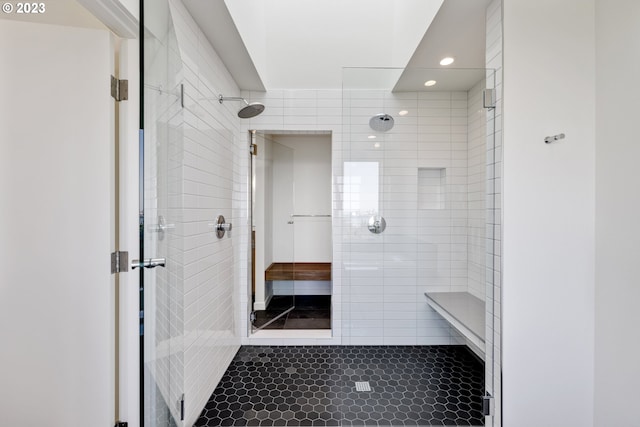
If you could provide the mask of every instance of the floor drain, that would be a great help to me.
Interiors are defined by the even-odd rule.
[[[357,391],[365,392],[369,392],[371,391],[371,387],[369,383],[370,382],[355,382],[356,390]]]

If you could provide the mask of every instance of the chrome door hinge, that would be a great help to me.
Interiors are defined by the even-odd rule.
[[[121,101],[128,100],[128,80],[120,80],[112,75],[111,78],[111,96],[117,101]]]
[[[487,109],[494,109],[496,106],[496,93],[495,89],[484,89],[483,92],[483,107]]]
[[[117,251],[112,253],[111,254],[111,274],[123,272],[127,272],[129,268],[128,263],[128,251]]]
[[[184,394],[182,394],[180,402],[180,420],[182,421],[184,420],[185,410],[185,399]]]
[[[483,397],[483,415],[488,416],[493,416],[495,411],[495,402],[493,397],[488,393]]]
[[[251,323],[254,323],[256,319],[256,315],[255,311],[252,311],[250,314],[250,318],[249,318]]]

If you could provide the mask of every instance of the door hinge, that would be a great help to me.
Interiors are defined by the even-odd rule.
[[[483,415],[486,416],[493,416],[495,411],[495,402],[493,397],[488,393],[483,397]]]
[[[123,272],[127,272],[129,268],[128,261],[128,251],[117,251],[112,253],[111,254],[111,274]]]
[[[184,394],[182,394],[180,402],[180,420],[182,421],[184,420],[185,410],[185,399]]]
[[[258,152],[258,148],[256,144],[251,144],[250,147],[250,153],[255,156],[257,156]]]
[[[114,427],[128,427],[128,422],[117,421]]]
[[[111,96],[117,101],[121,101],[128,100],[128,80],[120,80],[112,75],[111,78]]]
[[[494,109],[496,105],[496,93],[495,89],[484,89],[483,92],[483,107],[487,109]]]
[[[256,319],[256,315],[255,311],[252,311],[249,318],[251,323],[254,323]]]

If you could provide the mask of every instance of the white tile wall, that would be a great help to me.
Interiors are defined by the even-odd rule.
[[[387,91],[354,91],[344,92],[343,161],[348,162],[378,162],[379,188],[374,185],[368,188],[361,183],[372,182],[367,175],[351,177],[340,175],[336,179],[345,184],[341,198],[345,202],[335,214],[340,217],[343,230],[341,244],[344,259],[342,284],[343,314],[342,334],[344,344],[449,344],[457,342],[449,324],[427,305],[423,293],[428,290],[467,290],[467,213],[467,92],[393,93]],[[380,111],[394,115],[396,122],[394,129],[370,141],[369,118]],[[380,235],[371,234],[366,227],[367,218],[373,213],[382,215],[386,219],[387,229]],[[399,109],[410,110],[407,116],[397,116]]]
[[[487,206],[487,257],[491,262],[487,264],[486,285],[487,315],[486,346],[487,353],[492,352],[491,356],[487,355],[487,360],[493,360],[492,364],[488,363],[485,369],[485,381],[487,390],[496,398],[495,415],[493,419],[493,426],[498,427],[502,425],[501,410],[501,327],[501,228],[502,220],[501,203],[502,185],[501,181],[502,171],[502,18],[502,0],[493,0],[487,8],[486,19],[486,68],[495,69],[495,76],[487,76],[487,87],[495,86],[497,101],[495,111],[495,119],[487,121],[487,137],[488,145],[494,143],[496,148],[487,152],[487,193],[492,203]]]
[[[241,123],[241,135],[250,129],[266,132],[331,132],[333,151],[333,245],[334,259],[333,302],[333,342],[347,344],[447,344],[461,342],[459,335],[426,304],[423,293],[427,291],[464,291],[468,289],[469,252],[467,243],[473,238],[479,246],[485,241],[469,231],[467,212],[471,204],[478,209],[474,232],[484,232],[484,204],[476,199],[484,196],[484,185],[477,182],[484,174],[486,153],[479,151],[484,142],[484,123],[475,121],[468,126],[468,108],[480,109],[478,105],[469,106],[467,92],[447,92],[391,94],[387,91],[354,91],[343,98],[342,91],[279,91],[247,92],[242,95],[250,100],[263,102],[267,107],[262,115]],[[443,210],[418,209],[418,173],[420,169],[442,170],[446,194]],[[373,176],[351,179],[344,176],[343,162],[377,162],[375,174],[380,189],[368,192],[365,185],[371,185]],[[382,111],[395,113],[396,124],[393,130],[373,140],[367,138],[371,133],[367,119]],[[382,235],[373,235],[366,229],[367,209],[372,204],[379,207],[389,225]],[[242,281],[239,286],[243,308],[248,302],[247,287]],[[481,103],[480,92],[481,84],[471,92],[473,104]],[[472,170],[479,174],[468,181],[468,156],[472,154]],[[413,114],[398,116],[394,111],[408,108]],[[482,256],[472,255],[484,264],[484,249],[482,245]],[[475,138],[471,147],[466,143],[470,134]],[[297,107],[286,110],[284,105]],[[475,289],[479,295],[485,289]],[[484,267],[478,274],[484,276]],[[249,337],[247,343],[255,342]]]

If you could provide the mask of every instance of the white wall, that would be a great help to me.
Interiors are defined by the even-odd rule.
[[[264,310],[271,294],[265,289],[265,270],[273,263],[272,228],[272,190],[273,186],[272,182],[273,174],[272,144],[270,140],[261,134],[255,134],[254,142],[257,146],[257,154],[253,159],[253,178],[254,194],[253,209],[253,225],[255,232],[255,298],[253,310]]]
[[[0,54],[3,58],[0,79],[11,84],[4,87],[0,107],[3,125],[0,129],[0,270],[0,382],[0,425],[97,425],[113,425],[115,349],[114,345],[115,281],[109,270],[109,253],[115,249],[114,199],[114,102],[102,84],[114,68],[114,48],[109,31],[0,20]]]
[[[577,0],[528,2],[504,0],[504,228],[503,355],[504,425],[526,427],[554,426],[580,427],[593,425],[594,363],[594,262],[595,240],[594,230],[595,140],[594,6],[592,1]],[[543,142],[544,136],[566,133],[567,139],[548,145]]]
[[[595,345],[595,425],[599,427],[638,425],[637,401],[640,396],[637,385],[640,381],[640,331],[640,311],[637,306],[640,299],[640,228],[637,221],[640,216],[640,170],[638,166],[640,155],[637,124],[639,115],[637,101],[640,97],[640,87],[637,82],[640,70],[640,3],[636,0],[596,0],[596,76],[597,80],[596,105],[596,184]]]
[[[293,150],[293,209],[292,214],[301,215],[330,215],[332,206],[331,199],[332,172],[331,165],[331,135],[278,135],[273,137],[276,142]],[[285,242],[293,244],[295,262],[332,262],[331,218],[315,218],[295,217],[293,227],[293,241]]]
[[[272,164],[272,186],[270,190],[272,197],[271,223],[272,237],[271,241],[264,243],[272,246],[273,262],[280,263],[290,263],[294,261],[294,229],[290,223],[294,208],[294,151],[290,148],[275,142],[271,142]]]

